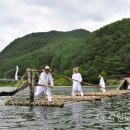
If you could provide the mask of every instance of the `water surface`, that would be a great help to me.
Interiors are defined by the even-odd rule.
[[[127,95],[119,96],[111,98],[105,98],[100,101],[88,102],[80,102],[72,104],[68,104],[63,108],[38,107],[14,106],[5,106],[4,103],[9,97],[0,97],[0,130],[53,130],[130,130],[130,96],[128,93]],[[70,94],[71,90],[71,88],[67,87],[68,88],[64,87],[60,88],[58,87],[53,89],[53,94]],[[28,97],[29,90],[25,90],[14,96],[14,98],[18,98],[19,96],[19,99]],[[4,91],[3,90],[7,91],[15,89],[16,88],[4,87],[0,89],[0,91]],[[96,91],[96,89],[94,88],[87,88],[83,87],[85,92],[92,91]]]

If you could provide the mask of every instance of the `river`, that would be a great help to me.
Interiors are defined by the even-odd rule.
[[[0,130],[53,130],[130,130],[130,95],[128,94],[126,95],[118,96],[111,98],[104,98],[100,101],[88,102],[80,102],[72,104],[68,104],[63,107],[65,108],[59,108],[41,107],[37,107],[15,106],[5,106],[4,103],[9,97],[0,97]],[[54,94],[70,94],[71,88],[67,87],[57,87],[52,90],[53,95]],[[15,97],[24,98],[28,96],[28,94],[29,90],[24,90],[24,91],[16,95]],[[7,87],[1,87],[0,90],[1,91],[13,90],[15,88]],[[90,91],[96,91],[96,89],[94,88],[87,88],[85,87],[83,88],[85,92]]]

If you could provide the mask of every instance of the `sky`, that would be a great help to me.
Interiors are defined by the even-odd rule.
[[[121,19],[130,17],[130,0],[0,0],[0,13],[1,11],[0,18],[0,51],[1,51],[9,44],[14,40],[27,34],[35,32],[45,32],[53,30],[64,31],[68,31],[76,29],[85,29],[92,32],[106,25]]]

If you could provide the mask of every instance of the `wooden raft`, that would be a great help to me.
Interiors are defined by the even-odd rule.
[[[77,102],[88,101],[95,101],[100,100],[104,97],[111,97],[125,94],[130,93],[130,90],[109,90],[106,92],[105,93],[101,92],[94,92],[84,93],[84,95],[85,96],[81,97],[80,94],[76,94],[76,96],[72,97],[73,96],[57,95],[53,95],[53,100],[52,102],[48,102],[44,97],[44,99],[36,100],[35,102],[34,97],[34,91],[35,81],[36,71],[32,69],[28,68],[27,70],[28,78],[28,82],[30,90],[30,98],[29,100],[21,101],[15,100],[9,99],[11,100],[6,101],[5,105],[20,106],[37,106],[58,107],[63,107],[65,104],[70,103],[70,105],[73,101],[73,103]]]
[[[72,97],[73,96],[57,95],[53,95],[53,101],[51,102],[49,102],[45,99],[36,100],[36,102],[25,101],[21,101],[9,100],[5,103],[5,105],[20,106],[38,106],[53,107],[60,107],[60,108],[64,107],[65,104],[75,102],[90,101],[96,101],[100,100],[104,97],[111,97],[125,94],[130,93],[130,90],[110,90],[104,93],[100,92],[96,92],[84,93],[84,96],[82,97],[81,98],[80,94],[76,94],[76,96]]]
[[[54,101],[50,102],[44,100],[40,100],[35,102],[25,101],[18,101],[12,100],[14,101],[11,100],[9,100],[5,102],[5,105],[12,106],[39,106],[52,107],[58,107],[62,108],[64,105],[64,103],[62,102],[58,102]]]
[[[54,95],[53,97],[53,101],[51,102],[49,102],[45,99],[36,100],[35,102],[25,101],[11,100],[11,99],[5,102],[5,105],[16,106],[39,106],[54,107],[58,107],[62,108],[66,102],[73,102],[88,101],[94,101],[101,100],[101,97],[97,96],[86,96],[82,97],[78,96],[73,97],[71,96],[58,95]]]
[[[130,93],[130,90],[107,90],[109,91],[102,93],[104,92],[96,92],[84,93],[84,96],[98,96],[105,97],[103,96],[111,97],[125,94]],[[79,92],[77,95],[76,93],[76,96],[80,96]]]

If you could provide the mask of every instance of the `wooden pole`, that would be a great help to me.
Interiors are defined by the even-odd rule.
[[[34,70],[32,70],[32,81],[31,82],[32,84],[30,88],[30,102],[34,102],[34,91],[35,83],[36,71]]]
[[[73,79],[69,77],[64,76],[60,76],[71,81],[76,81],[90,86],[95,86],[96,87],[103,88],[101,87],[100,86],[96,84],[92,84],[81,81],[83,82],[81,82],[77,80]]]
[[[33,93],[32,88],[32,72],[30,68],[27,68],[28,80],[29,85],[30,89],[30,103],[34,101],[34,99],[33,96],[34,98],[32,91]]]

